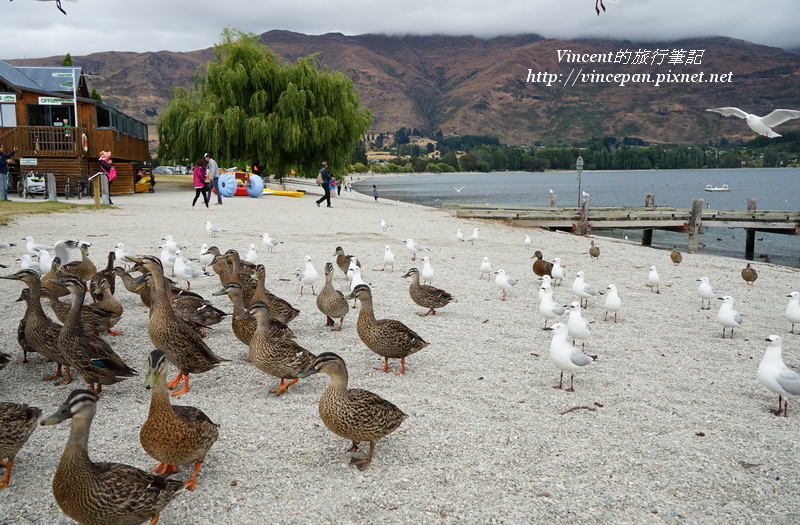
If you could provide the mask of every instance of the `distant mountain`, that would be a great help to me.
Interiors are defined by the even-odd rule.
[[[703,142],[721,137],[749,139],[754,137],[743,121],[705,112],[706,107],[735,106],[760,115],[777,108],[800,108],[800,56],[783,50],[724,37],[714,37],[650,43],[609,40],[564,41],[531,35],[501,37],[485,40],[468,36],[388,36],[371,34],[350,36],[333,33],[314,37],[286,31],[271,31],[262,35],[262,42],[280,56],[290,60],[316,53],[321,64],[350,76],[360,92],[363,103],[373,111],[375,132],[394,131],[402,127],[441,131],[444,135],[465,134],[498,136],[503,143],[553,145],[584,140],[593,136],[638,137],[654,143]],[[105,101],[153,125],[173,86],[192,87],[197,69],[214,57],[212,48],[190,52],[98,53],[72,59],[97,78],[89,78],[90,88],[96,88]],[[607,54],[616,57],[619,50],[628,61],[644,50],[664,61],[663,65],[597,62]],[[619,84],[619,77],[599,80],[599,75],[650,75],[650,81]],[[656,74],[695,74],[695,83],[674,76],[656,87]],[[27,64],[59,65],[63,56],[23,61]],[[583,56],[576,62],[559,61],[559,50]],[[683,64],[690,51],[702,51],[699,64]],[[777,129],[798,129],[800,122],[794,120]],[[558,75],[549,87],[541,73]],[[707,82],[711,74],[723,76],[716,82]]]

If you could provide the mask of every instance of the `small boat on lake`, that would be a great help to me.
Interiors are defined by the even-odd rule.
[[[712,192],[726,192],[730,191],[728,184],[723,184],[722,186],[718,186],[714,187],[710,184],[706,184],[705,191]]]

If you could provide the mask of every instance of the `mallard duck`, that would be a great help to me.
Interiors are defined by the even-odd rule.
[[[675,266],[679,265],[682,261],[682,254],[678,251],[676,246],[674,246],[670,254],[670,258],[673,263]]]
[[[104,279],[108,282],[111,294],[115,294],[115,278],[114,269],[116,258],[116,251],[110,251],[107,260],[107,266],[103,269],[98,271],[92,276],[89,284],[89,288],[91,295],[96,302],[102,300],[102,292],[100,288],[100,280]]]
[[[239,318],[246,310],[242,297],[242,288],[238,283],[232,282],[213,294],[214,295],[227,295],[233,304],[233,311],[231,317],[231,327],[234,334],[242,343],[249,346],[257,325],[256,319],[251,317]],[[271,337],[277,339],[289,339],[295,336],[289,327],[277,320],[271,318],[269,324]]]
[[[148,287],[141,287],[133,282],[137,279],[124,268],[118,266],[113,269],[113,272],[115,276],[119,277],[125,289],[132,293],[138,294],[143,305],[149,308],[151,303],[150,290]]]
[[[541,251],[537,250],[534,254],[532,258],[536,259],[532,266],[532,270],[537,276],[541,277],[545,275],[552,277],[552,263],[543,260],[543,255]]]
[[[348,270],[350,266],[350,262],[354,257],[350,255],[346,255],[342,247],[337,245],[334,255],[336,256],[336,264],[344,274],[347,281],[349,281]]]
[[[317,307],[326,317],[326,326],[332,326],[333,331],[342,331],[343,320],[349,309],[348,302],[342,293],[334,288],[332,282],[334,269],[332,263],[329,262],[325,264],[325,284],[316,300]],[[340,319],[339,328],[335,327],[334,319]]]
[[[81,317],[84,328],[90,333],[99,334],[109,330],[120,321],[120,317],[112,312],[101,307],[96,302],[82,305],[81,312]],[[66,303],[61,300],[47,288],[42,288],[42,297],[48,301],[57,319],[63,323],[68,316],[71,307],[71,303]],[[53,281],[53,283],[64,282],[77,278],[73,277],[63,281]]]
[[[39,275],[30,270],[22,270],[10,275],[0,277],[4,279],[19,280],[27,285],[27,294],[22,293],[21,298],[26,301],[27,307],[18,331],[18,338],[22,337],[20,343],[26,356],[26,349],[37,352],[57,364],[56,374],[41,379],[51,381],[61,378],[62,365],[65,367],[65,380],[58,385],[67,384],[71,381],[71,376],[68,357],[59,344],[62,326],[52,321],[45,313],[42,307],[40,298],[42,290]]]
[[[73,261],[63,265],[62,270],[74,275],[83,280],[88,290],[88,283],[98,271],[94,263],[89,259],[88,254],[89,247],[87,243],[81,243],[80,250],[82,257],[80,261]]]
[[[25,444],[36,427],[36,423],[41,415],[41,409],[23,404],[0,402],[0,466],[5,466],[5,473],[0,483],[0,489],[8,487],[11,472],[16,455]]]
[[[255,268],[251,265],[247,265],[247,270],[243,271],[241,262],[238,251],[234,249],[230,249],[216,259],[224,259],[230,266],[230,271],[228,275],[228,282],[234,282],[240,284],[242,288],[242,296],[245,306],[248,306],[252,300],[256,285],[256,281],[252,280],[252,274]]]
[[[211,326],[219,323],[229,314],[215,307],[207,300],[197,293],[185,290],[178,290],[173,292],[172,298],[174,310],[178,316],[186,319],[205,327]]]
[[[362,471],[368,467],[371,461],[376,441],[396,430],[408,416],[390,402],[371,392],[361,389],[349,389],[347,368],[343,359],[334,353],[326,352],[319,355],[309,369],[300,374],[301,378],[320,372],[329,374],[330,380],[319,401],[319,416],[330,431],[353,442],[348,452],[358,451],[358,442],[369,441],[369,452],[365,458],[351,458],[350,463]]]
[[[67,287],[72,297],[72,301],[68,315],[64,321],[58,341],[61,350],[66,357],[71,367],[77,370],[89,385],[89,389],[95,394],[100,395],[103,385],[111,385],[138,374],[135,370],[128,366],[103,339],[86,331],[83,324],[81,312],[85,295],[85,290],[82,282],[75,277],[64,281],[55,281],[55,283]]]
[[[257,281],[256,287],[253,294],[252,301],[260,300],[266,302],[269,307],[272,318],[282,323],[286,324],[296,318],[300,311],[292,306],[289,302],[271,293],[265,286],[265,266],[258,264],[250,279]]]
[[[109,282],[104,276],[98,280],[96,284],[100,299],[93,305],[98,308],[112,313],[117,319],[121,318],[124,310],[123,306],[114,296]],[[113,331],[110,326],[106,331],[112,335],[121,335],[123,331]]]
[[[88,455],[88,440],[91,424],[96,411],[97,396],[86,390],[74,390],[56,412],[41,421],[41,425],[54,425],[72,417],[70,433],[52,482],[53,494],[58,505],[65,514],[77,522],[85,524],[98,524],[133,525],[149,521],[152,525],[158,521],[159,514],[178,493],[187,487],[183,482],[168,479],[160,475],[146,472],[126,464],[107,462],[93,463]]]
[[[145,256],[139,261],[149,273],[143,279],[149,279],[154,287],[148,330],[150,338],[155,347],[165,352],[168,360],[178,368],[179,372],[176,378],[168,384],[168,388],[175,388],[183,379],[184,387],[171,395],[182,395],[189,391],[190,374],[202,373],[228,361],[214,354],[202,339],[201,335],[177,317],[171,303],[165,284],[162,263],[157,257]]]
[[[357,322],[357,332],[362,341],[371,350],[384,358],[384,366],[381,370],[385,372],[391,372],[388,363],[389,358],[397,358],[401,360],[400,371],[396,374],[401,375],[405,373],[405,358],[429,345],[418,334],[399,321],[391,319],[376,320],[374,313],[371,290],[368,285],[357,285],[347,299],[356,298],[362,303]]]
[[[178,472],[178,465],[194,464],[194,471],[190,480],[186,482],[187,490],[195,490],[197,476],[208,451],[218,438],[218,425],[214,423],[199,409],[194,407],[171,405],[166,384],[167,362],[164,352],[160,350],[153,350],[149,357],[149,370],[144,384],[145,388],[153,390],[148,417],[140,431],[140,442],[146,453],[160,463],[153,472],[164,475],[169,475]]]
[[[61,259],[58,257],[54,257],[52,261],[50,271],[41,277],[41,282],[42,286],[50,290],[58,297],[64,297],[69,295],[69,293],[65,288],[52,284],[52,280],[65,279],[71,277],[75,277],[74,275],[62,270],[61,263]]]
[[[17,332],[17,341],[23,352],[23,363],[27,363],[31,362],[27,359],[27,354],[35,352],[28,343],[25,337],[26,316],[24,314],[18,323]],[[25,301],[27,306],[30,296],[29,288],[24,288],[16,302]],[[60,334],[60,328],[58,330]]]
[[[599,258],[600,252],[600,248],[595,245],[594,241],[593,239],[590,243],[590,247],[588,252],[592,260]]]
[[[441,308],[452,302],[456,302],[455,298],[449,293],[433,286],[420,284],[420,271],[416,268],[411,268],[401,277],[406,278],[411,277],[412,279],[409,288],[409,293],[413,301],[418,305],[430,309],[419,316],[426,316],[430,314],[436,315],[435,308]]]
[[[218,276],[222,287],[230,281],[230,268],[227,260],[223,257],[221,257],[221,252],[217,246],[210,246],[205,251],[200,254],[201,257],[211,255],[212,257],[209,263],[214,271]]]
[[[748,285],[752,286],[758,277],[756,270],[752,268],[750,263],[747,263],[745,268],[741,271],[741,275]]]
[[[245,312],[236,317],[243,319],[251,316],[256,319],[257,325],[249,344],[248,361],[254,364],[261,371],[280,379],[280,385],[269,392],[273,394],[280,395],[286,392],[288,388],[299,380],[299,374],[307,369],[313,363],[316,356],[302,347],[292,339],[276,339],[271,336],[270,331],[269,310],[267,304],[261,301],[254,301]],[[286,378],[292,381],[286,382]]]

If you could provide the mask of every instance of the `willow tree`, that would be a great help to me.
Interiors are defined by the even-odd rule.
[[[256,35],[225,29],[222,34],[222,42],[214,47],[215,60],[207,64],[204,74],[198,72],[193,91],[176,87],[157,123],[160,158],[175,160],[199,158],[204,152],[209,152],[220,165],[246,165],[257,159],[271,172],[281,177],[292,169],[305,176],[315,175],[322,161],[327,161],[333,173],[344,171],[357,142],[371,125],[371,112],[362,105],[352,81],[340,72],[328,72],[327,68],[321,68],[313,55],[290,62],[284,61],[259,42]]]

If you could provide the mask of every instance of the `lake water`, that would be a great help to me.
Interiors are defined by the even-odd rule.
[[[590,207],[643,206],[647,194],[654,194],[656,206],[690,208],[694,198],[704,198],[704,207],[718,209],[747,209],[747,197],[755,197],[759,210],[800,210],[800,169],[777,168],[773,169],[620,171],[584,172],[579,187],[575,172],[548,172],[544,173],[504,172],[486,174],[470,173],[404,176],[372,179],[369,175],[354,175],[353,189],[370,195],[372,184],[377,184],[381,197],[439,208],[443,202],[516,206],[548,206],[550,189],[557,195],[557,207],[578,207],[580,191],[591,194]],[[767,262],[800,268],[800,236],[757,232],[754,259]],[[745,232],[741,229],[707,228],[701,238],[706,253],[744,259]],[[686,234],[655,230],[653,236],[653,247],[666,249],[675,246],[685,252],[688,239]],[[592,234],[641,241],[641,230],[607,230],[594,228]],[[703,189],[709,184],[713,186],[729,185],[730,192],[707,192]]]

